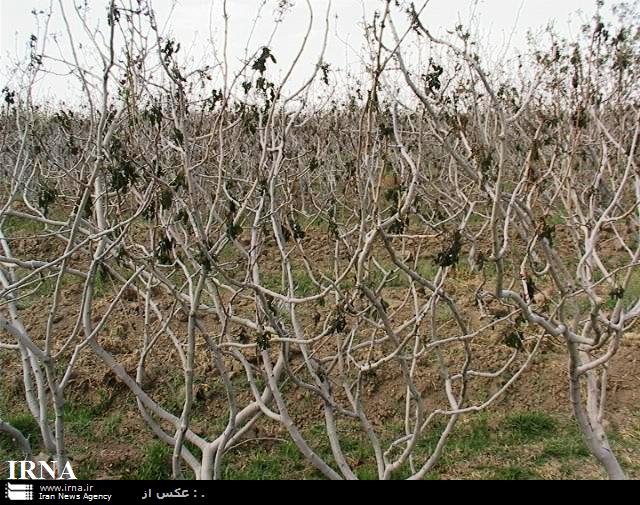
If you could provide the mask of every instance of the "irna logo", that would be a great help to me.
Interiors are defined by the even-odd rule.
[[[77,480],[70,462],[66,462],[65,466],[61,466],[55,461],[48,462],[44,461],[8,461],[9,467],[9,480]]]
[[[33,501],[33,484],[15,484],[7,483],[6,485],[5,496],[8,500],[13,501]]]

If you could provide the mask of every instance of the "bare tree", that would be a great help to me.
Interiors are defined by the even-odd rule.
[[[227,45],[230,23],[225,0],[221,5],[225,29],[211,65],[201,68],[182,58],[180,43],[164,32],[149,1],[109,0],[103,32],[94,32],[84,7],[59,0],[53,9],[64,23],[71,52],[56,58],[48,52],[47,15],[42,35],[34,35],[22,93],[5,89],[2,115],[4,166],[11,167],[3,181],[0,214],[0,347],[21,363],[26,403],[40,428],[45,449],[63,463],[67,457],[63,408],[79,362],[90,355],[133,393],[142,418],[157,437],[173,448],[173,477],[222,478],[225,455],[244,440],[257,423],[273,423],[285,430],[302,455],[328,479],[358,478],[345,446],[343,429],[355,430],[368,442],[379,478],[425,478],[435,467],[460,416],[490,409],[528,369],[549,339],[559,340],[567,350],[571,404],[587,445],[612,478],[625,478],[604,431],[608,366],[640,312],[640,301],[630,287],[640,254],[638,231],[640,184],[636,162],[640,120],[636,90],[638,37],[625,23],[637,23],[636,11],[621,9],[618,33],[598,16],[573,45],[549,35],[551,48],[528,55],[531,71],[515,76],[486,68],[469,33],[460,25],[448,40],[432,35],[414,5],[384,1],[366,30],[367,72],[352,89],[340,89],[325,57],[332,11],[316,12],[307,0],[308,25],[293,61],[281,62],[268,43],[252,51],[248,45],[241,69],[233,70]],[[64,65],[84,92],[77,107],[45,110],[33,99],[34,82],[51,65]],[[198,386],[210,378],[220,383],[225,406],[211,425],[194,427],[194,411],[207,397]],[[320,409],[332,458],[323,457],[309,440],[299,404],[303,400]],[[163,373],[180,373],[179,412],[150,386],[151,368],[160,361]],[[296,86],[293,80],[316,24],[324,28],[324,42],[310,75]],[[47,288],[45,324],[25,325],[23,302]],[[75,49],[76,25],[84,30],[96,63],[90,68]],[[399,401],[388,401],[390,423],[375,417],[376,390],[382,388]],[[107,337],[113,332],[137,359],[124,361]],[[29,453],[28,441],[9,424],[0,424]],[[427,63],[409,56],[415,46],[431,56]],[[458,277],[468,275],[468,293],[454,286]],[[286,16],[288,5],[281,2],[278,16]]]

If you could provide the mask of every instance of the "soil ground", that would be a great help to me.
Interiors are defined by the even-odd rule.
[[[532,367],[490,411],[463,417],[450,441],[441,462],[428,477],[436,479],[581,479],[604,478],[605,474],[591,457],[583,443],[569,409],[566,354],[561,343],[548,340]],[[169,479],[171,450],[156,440],[140,417],[133,395],[87,351],[80,360],[68,389],[65,410],[67,444],[79,478],[96,479]],[[613,445],[630,477],[640,477],[640,335],[631,332],[611,366],[607,422]],[[261,421],[246,438],[226,455],[224,477],[230,479],[312,479],[321,477],[301,456],[282,428],[268,421]],[[9,351],[0,351],[0,416],[28,435],[36,453],[39,449],[37,426],[26,410],[19,365]],[[133,371],[139,358],[140,304],[134,298],[123,301],[100,341],[129,371]],[[181,407],[182,379],[176,368],[169,365],[178,359],[168,346],[158,350],[149,361],[146,389],[169,410],[178,415]],[[381,433],[397,430],[398,420],[393,413],[402,411],[404,400],[402,385],[392,371],[385,371],[367,393],[371,408],[368,413]],[[225,398],[218,380],[203,380],[197,384],[196,408],[192,427],[199,433],[217,433],[224,426]],[[319,453],[330,456],[329,444],[323,433],[323,416],[316,404],[299,391],[291,390],[293,416],[303,422],[305,437]],[[341,426],[341,438],[349,461],[362,479],[376,478],[373,454],[358,431],[346,424]],[[49,293],[46,286],[22,303],[26,330],[35,335],[42,335],[47,315],[43,308]],[[61,317],[56,320],[56,332],[67,335],[73,327],[81,285],[70,283],[63,288]],[[475,366],[480,369],[495,369],[497,354],[512,352],[506,346],[478,349]],[[470,293],[473,280],[460,273],[450,286],[462,299]],[[0,461],[14,456],[16,450],[9,439],[0,437]],[[43,257],[55,253],[37,242],[29,243],[17,244]],[[109,286],[98,286],[101,298],[96,305],[97,314],[109,304]],[[439,431],[421,443],[417,456],[432,449]],[[385,295],[392,306],[400,301],[401,295],[390,289]],[[320,244],[311,253],[320,258],[326,255]],[[408,468],[393,477],[408,477]],[[208,365],[204,359],[199,365],[204,373]],[[426,374],[422,379],[426,385],[430,379]],[[490,390],[500,385],[487,383]]]

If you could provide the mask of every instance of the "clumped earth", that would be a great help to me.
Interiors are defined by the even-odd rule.
[[[567,408],[566,387],[566,369],[562,356],[549,351],[516,386],[511,394],[488,412],[465,417],[459,424],[440,463],[431,477],[437,479],[601,479],[607,476],[590,455]],[[123,386],[112,388],[106,370],[87,361],[79,375],[88,375],[75,386],[65,412],[69,447],[79,479],[170,479],[171,450],[156,440],[136,411],[133,397]],[[261,423],[235,448],[227,454],[224,477],[230,479],[312,479],[321,477],[299,454],[297,449],[282,429],[270,423]],[[609,413],[609,431],[613,445],[630,478],[640,478],[640,415],[637,408],[640,393],[634,386],[640,378],[640,336],[635,336],[616,359],[612,367]],[[37,451],[38,430],[35,422],[23,409],[15,379],[16,370],[8,364],[7,356],[2,354],[2,386],[0,397],[0,414],[29,436]],[[374,479],[376,475],[371,452],[359,435],[346,427],[340,432],[351,460],[362,479]],[[323,434],[322,415],[316,409],[304,410],[304,402],[300,402],[303,407],[298,415],[308,418],[306,436],[321,454],[330,455],[329,444]],[[216,419],[216,403],[208,401],[199,409],[194,424],[205,428],[225,421]],[[176,382],[169,377],[156,380],[154,391],[176,395]],[[0,438],[1,459],[18,455],[8,438]],[[384,391],[376,404],[383,419],[386,406],[396,400]],[[425,448],[437,439],[423,442]]]
[[[542,479],[605,478],[606,474],[590,455],[582,440],[569,408],[566,354],[561,341],[546,339],[542,351],[529,370],[498,403],[485,412],[464,417],[458,425],[441,461],[430,477],[438,479]],[[165,479],[171,477],[171,449],[156,439],[140,417],[133,395],[113,374],[89,353],[85,353],[76,368],[68,392],[65,414],[67,442],[79,479]],[[630,478],[640,478],[640,393],[636,386],[640,380],[640,334],[631,334],[611,365],[608,406],[608,429],[614,447]],[[302,457],[286,432],[276,424],[263,419],[225,456],[224,477],[228,479],[306,479],[323,478]],[[133,375],[138,362],[141,321],[140,301],[133,296],[125,298],[102,337],[102,343]],[[5,351],[0,353],[0,415],[29,437],[36,454],[39,450],[38,426],[24,407],[20,365]],[[177,359],[171,347],[159,347],[148,360],[144,388],[174,414],[179,415],[184,397],[182,375],[169,365]],[[370,416],[379,432],[394,431],[402,422],[394,413],[402,411],[404,387],[399,377],[386,369],[367,385]],[[198,433],[218,433],[225,424],[226,400],[222,384],[214,378],[196,384],[196,407],[192,425]],[[312,446],[330,461],[330,447],[324,432],[322,411],[304,392],[290,388],[292,412]],[[360,431],[344,422],[340,427],[342,440],[349,461],[362,479],[376,479],[374,458]],[[27,330],[34,335],[40,334],[48,316],[40,304],[48,295],[46,285],[23,303]],[[64,334],[71,331],[82,286],[71,283],[63,288],[63,305],[69,317],[58,317],[56,330]],[[487,347],[476,351],[478,368],[491,369],[500,350],[494,337],[473,344]],[[455,287],[460,293],[473,292],[474,280],[462,271],[455,278]],[[16,446],[4,435],[0,440],[0,459],[17,458]],[[109,304],[110,292],[108,284],[98,290],[102,298],[96,303],[96,314]],[[205,358],[198,361],[198,377],[212,377],[210,366]],[[433,439],[425,439],[416,453],[432,449],[440,432],[434,428]],[[503,384],[486,380],[482,385],[487,395],[493,393]],[[431,379],[426,372],[419,380],[427,391]],[[394,293],[391,287],[387,298],[394,304]],[[408,477],[408,472],[399,471],[395,478]],[[233,380],[242,381],[239,370]]]

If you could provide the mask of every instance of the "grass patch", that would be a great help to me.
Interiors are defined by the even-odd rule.
[[[450,447],[459,450],[465,456],[469,456],[481,454],[489,448],[493,442],[490,428],[487,415],[482,415],[473,421],[467,429],[463,429],[454,434],[450,442]]]
[[[39,450],[40,440],[40,430],[37,422],[30,414],[18,414],[13,416],[8,416],[4,418],[6,422],[22,433],[29,442],[32,450],[36,455]],[[4,433],[0,433],[0,454],[5,454],[10,455],[14,454],[22,456],[18,445],[14,442],[10,436]]]
[[[113,283],[103,274],[99,270],[93,277],[93,282],[94,296],[99,299],[104,297],[111,291]]]
[[[101,435],[109,437],[113,436],[118,434],[122,423],[122,415],[118,413],[109,416],[105,418],[101,425]]]
[[[30,307],[36,304],[46,303],[47,305],[51,304],[58,278],[58,274],[49,274],[41,278],[38,283],[30,284],[22,290],[22,294],[31,293],[26,297],[20,302],[26,307]],[[61,290],[80,281],[78,278],[68,274],[62,276],[61,285]],[[18,274],[21,278],[32,273],[30,270],[18,269]],[[64,298],[64,294],[61,296]]]
[[[540,457],[542,461],[554,459],[565,459],[588,458],[590,453],[580,436],[575,437],[571,436],[562,436],[546,441]]]
[[[64,408],[64,417],[66,428],[76,436],[83,438],[88,438],[94,436],[94,426],[96,414],[93,408],[77,404],[67,404]]]
[[[270,272],[272,271],[262,271],[260,277],[264,287],[272,291],[280,292],[282,289],[282,273],[279,271]]]
[[[629,281],[629,284],[624,294],[623,301],[625,307],[630,307],[634,305],[640,298],[640,269],[635,269]]]
[[[314,283],[310,276],[306,270],[300,269],[302,270],[293,270],[294,285],[296,290],[295,292],[298,297],[304,297],[311,296],[317,294],[320,290]]]
[[[79,480],[94,480],[99,471],[99,467],[98,462],[92,459],[88,459],[74,465],[74,472]]]
[[[111,414],[112,398],[104,391],[100,391],[99,396],[99,400],[94,404],[87,404],[69,401],[64,406],[63,413],[66,425],[73,434],[81,438],[92,438],[96,435],[96,431],[111,430],[111,434],[116,433],[122,421],[122,417],[119,413]]]
[[[561,226],[566,224],[566,217],[563,213],[559,212],[554,212],[548,219],[548,224],[555,226]]]
[[[541,479],[537,473],[528,469],[517,466],[508,466],[508,467],[497,469],[492,475],[490,480],[510,481],[535,480]]]
[[[555,420],[547,414],[539,412],[531,412],[529,413],[519,413],[507,417],[503,424],[504,429],[518,442],[528,442],[540,440],[546,438],[555,434],[557,430],[557,424]]]
[[[309,468],[294,443],[288,440],[274,442],[271,449],[265,448],[264,442],[250,442],[238,450],[233,452],[227,456],[223,474],[224,480],[281,480],[304,479],[309,477]]]
[[[144,457],[140,463],[137,470],[131,477],[136,480],[169,480],[172,476],[172,449],[167,445],[159,441],[155,441],[147,446]]]
[[[433,281],[437,275],[440,268],[434,264],[432,260],[420,260],[417,264],[416,272],[425,279]]]
[[[40,233],[44,230],[44,225],[33,220],[16,216],[7,216],[2,224],[2,229],[9,238],[15,237],[22,238],[30,237]]]

